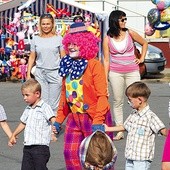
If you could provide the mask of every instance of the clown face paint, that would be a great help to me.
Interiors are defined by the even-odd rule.
[[[72,58],[78,58],[79,56],[79,47],[75,44],[69,44],[68,48],[69,50],[69,56]]]

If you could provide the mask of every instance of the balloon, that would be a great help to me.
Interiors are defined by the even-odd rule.
[[[157,30],[165,30],[169,28],[170,26],[170,24],[166,22],[160,22],[156,24],[155,23],[154,28]]]
[[[150,36],[154,34],[155,32],[155,30],[149,23],[145,25],[145,34],[148,36]]]
[[[168,9],[163,10],[160,14],[160,20],[161,22],[165,22],[170,21],[170,7],[166,8]]]
[[[152,9],[148,12],[148,13],[147,17],[150,24],[150,25],[154,25],[155,24],[159,21],[160,21],[160,13],[158,9],[154,8]]]
[[[165,3],[162,1],[160,2],[156,5],[158,9],[162,11],[163,10],[165,9]]]
[[[169,7],[170,5],[170,1],[168,0],[158,0],[156,4],[157,8],[161,11]]]
[[[152,0],[150,1],[154,4],[156,4],[156,0]]]

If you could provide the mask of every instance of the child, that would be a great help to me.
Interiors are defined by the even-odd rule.
[[[80,147],[79,153],[82,166],[83,167],[86,169],[93,170],[107,170],[112,169],[116,161],[117,155],[117,151],[114,145],[109,136],[105,133],[101,131],[96,131],[84,139],[81,144]]]
[[[24,84],[23,82],[21,89],[24,100],[28,105],[25,109],[20,119],[22,121],[21,122],[18,126],[13,133],[11,138],[10,139],[8,145],[12,146],[17,143],[16,142],[16,136],[22,132],[25,128],[24,135],[24,142],[23,157],[21,170],[28,170],[39,169],[43,170],[47,169],[46,165],[50,157],[49,145],[51,136],[51,124],[50,122],[54,123],[55,122],[55,118],[54,113],[49,105],[44,102],[41,98],[41,87],[37,80],[32,79],[28,79]]]
[[[136,82],[128,86],[126,90],[126,96],[128,97],[130,106],[134,109],[133,110],[132,112],[129,116],[124,123],[124,125],[112,127],[107,127],[109,126],[105,125],[105,131],[127,131],[128,135],[127,134],[127,139],[125,151],[126,163],[125,168],[126,166],[126,170],[150,170],[150,166],[152,161],[153,161],[155,145],[155,136],[157,133],[161,133],[162,135],[166,136],[167,132],[163,123],[157,116],[156,114],[151,111],[149,106],[148,103],[148,99],[150,95],[151,91],[150,90],[146,85],[145,83],[141,82]]]
[[[8,137],[9,139],[11,137],[12,133],[10,128],[6,120],[7,120],[7,117],[4,109],[2,105],[0,105],[0,124],[3,130]]]

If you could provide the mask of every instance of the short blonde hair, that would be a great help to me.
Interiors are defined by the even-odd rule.
[[[47,13],[48,14],[43,14],[40,16],[39,23],[38,28],[39,26],[39,35],[42,36],[42,34],[41,23],[43,19],[50,19],[52,23],[53,27],[51,33],[55,35],[56,33],[55,19],[54,18],[51,14]]]
[[[30,91],[34,93],[38,91],[41,95],[41,87],[40,83],[36,80],[32,78],[31,78],[29,79],[25,82],[22,84],[21,89],[22,90],[26,89],[30,89]]]

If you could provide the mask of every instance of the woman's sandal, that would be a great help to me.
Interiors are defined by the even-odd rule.
[[[116,136],[112,138],[114,139],[113,140],[119,141],[118,140],[124,139],[124,133],[122,132],[118,132]]]

